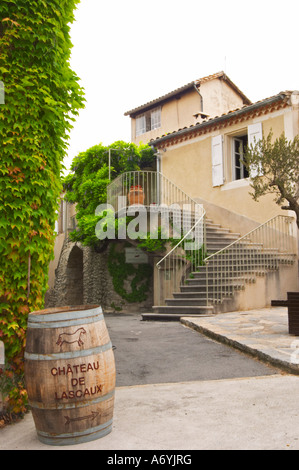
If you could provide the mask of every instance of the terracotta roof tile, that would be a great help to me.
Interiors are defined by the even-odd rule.
[[[193,131],[200,131],[205,128],[212,126],[221,122],[226,122],[228,123],[231,118],[240,117],[243,115],[252,113],[258,111],[259,109],[266,108],[279,103],[286,106],[289,102],[289,97],[294,92],[290,91],[285,91],[273,96],[235,109],[221,115],[198,122],[194,125],[173,131],[155,139],[152,139],[149,143],[150,145],[154,145],[171,140],[175,137],[180,137],[180,136],[193,133]]]
[[[242,98],[246,104],[251,104],[251,102],[241,91],[229,78],[223,71],[195,80],[160,97],[148,102],[129,111],[125,112],[124,116],[131,116],[154,106],[173,97],[190,89],[194,88],[195,84],[197,86],[199,85],[215,79],[222,79],[226,81]]]

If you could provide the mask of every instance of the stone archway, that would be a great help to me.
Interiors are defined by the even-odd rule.
[[[74,246],[71,251],[68,260],[66,268],[66,278],[65,305],[81,305],[84,303],[83,300],[83,251],[78,246]]]

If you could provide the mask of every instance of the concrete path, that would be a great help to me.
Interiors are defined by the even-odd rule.
[[[231,449],[235,450],[256,449],[268,450],[299,449],[299,413],[298,402],[299,380],[298,376],[275,376],[217,381],[194,382],[126,387],[116,389],[116,395],[113,430],[110,434],[98,440],[73,446],[53,447],[40,443],[37,438],[31,414],[27,415],[21,422],[6,427],[0,431],[0,450],[81,450],[201,450],[208,449],[212,450]]]
[[[5,427],[0,432],[0,450],[96,450],[197,450],[243,450],[250,449],[273,450],[299,450],[299,410],[298,406],[299,386],[298,366],[299,348],[299,337],[292,337],[288,335],[286,308],[273,308],[256,311],[233,313],[195,319],[191,317],[182,319],[182,323],[227,344],[259,357],[275,365],[279,364],[290,371],[281,374],[250,378],[214,380],[121,387],[116,389],[113,429],[110,434],[98,440],[73,446],[53,447],[40,443],[37,438],[33,420],[30,413],[19,423]]]

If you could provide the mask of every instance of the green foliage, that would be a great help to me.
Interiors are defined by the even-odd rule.
[[[24,386],[24,374],[21,370],[17,374],[13,365],[6,367],[0,374],[0,389],[3,397],[5,413],[10,414],[12,413],[17,415],[24,414],[27,410],[27,394],[26,390]]]
[[[97,251],[104,244],[98,238],[95,233],[96,226],[100,221],[104,214],[96,214],[96,210],[99,205],[107,202],[107,186],[109,183],[109,148],[111,157],[111,179],[113,179],[123,172],[139,170],[145,167],[153,166],[155,162],[155,158],[153,150],[148,146],[142,144],[138,146],[133,143],[127,143],[123,141],[117,141],[109,146],[104,146],[100,144],[93,147],[75,157],[71,166],[72,173],[66,176],[64,180],[65,199],[69,202],[76,204],[76,209],[77,229],[69,234],[72,241],[78,241],[85,245],[94,247]],[[116,231],[118,222],[116,218]]]
[[[110,273],[115,291],[124,299],[129,302],[141,302],[146,300],[152,276],[152,267],[148,264],[140,264],[136,266],[125,262],[125,253],[123,252],[116,251],[115,244],[111,244],[108,259],[108,269]],[[128,292],[125,288],[125,281],[130,279],[131,292]]]
[[[288,141],[283,134],[273,142],[273,134],[272,130],[267,137],[262,139],[253,146],[249,147],[244,156],[244,162],[250,172],[252,179],[251,186],[253,189],[252,197],[256,200],[268,193],[274,194],[276,204],[282,205],[286,200],[289,206],[282,206],[282,209],[291,210],[295,211],[297,218],[297,224],[299,229],[299,167],[298,163],[299,159],[299,136],[297,135],[293,141]]]
[[[162,226],[158,226],[156,230],[151,233],[144,234],[143,237],[139,237],[137,240],[138,244],[138,248],[142,249],[148,252],[161,252],[165,251],[167,247],[166,245],[169,243],[171,248],[172,248],[178,244],[180,240],[176,238],[169,237],[169,234],[167,234]]]
[[[199,249],[186,251],[184,257],[189,261],[190,261],[192,266],[204,266],[205,264],[204,260],[205,260],[208,255],[208,253],[206,250],[205,245],[202,245]]]
[[[5,344],[6,356],[13,365],[13,373],[22,376],[27,317],[30,311],[42,309],[45,296],[49,263],[53,257],[54,237],[54,227],[59,198],[62,187],[60,176],[63,159],[66,153],[68,135],[78,110],[83,107],[83,92],[78,83],[78,78],[69,65],[71,45],[69,31],[73,18],[73,11],[79,0],[53,0],[49,2],[42,0],[31,2],[24,0],[2,0],[0,7],[0,78],[5,87],[5,104],[0,105],[0,128],[1,150],[0,181],[0,319],[0,338]]]

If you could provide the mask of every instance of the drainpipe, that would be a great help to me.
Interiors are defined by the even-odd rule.
[[[157,200],[156,202],[159,206],[160,202],[160,178],[159,174],[161,173],[161,155],[159,151],[153,146],[151,146],[152,150],[154,151],[157,158],[157,170],[156,168],[157,174],[157,179],[156,183],[157,191]]]
[[[201,107],[200,111],[203,112],[203,100],[202,96],[197,87],[195,83],[193,83],[193,86],[196,91],[200,97]]]

